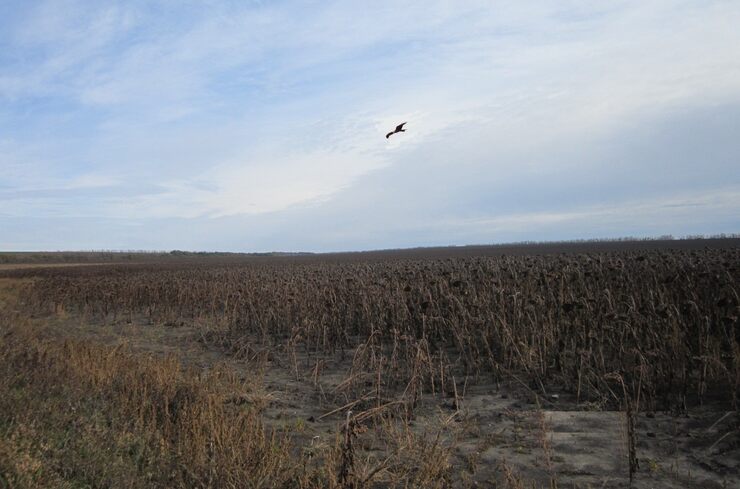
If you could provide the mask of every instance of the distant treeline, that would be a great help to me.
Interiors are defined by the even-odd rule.
[[[669,248],[684,249],[699,249],[707,246],[724,248],[740,246],[740,233],[735,233],[710,235],[691,235],[680,237],[665,235],[654,237],[631,237],[550,241],[526,241],[511,243],[409,248],[350,252],[313,253],[305,252],[263,252],[247,253],[191,251],[176,250],[166,251],[129,250],[121,251],[107,250],[39,252],[0,252],[0,264],[119,263],[137,263],[199,261],[238,262],[258,258],[355,258],[359,257],[370,258],[408,257],[486,256],[506,254],[519,255],[559,253],[579,253],[593,251],[609,251]]]
[[[94,263],[132,263],[174,261],[181,261],[185,259],[205,259],[235,260],[258,257],[306,255],[306,253],[283,253],[277,252],[255,253],[203,252],[196,252],[176,250],[171,251],[68,251],[46,252],[0,252],[0,264],[33,264]]]

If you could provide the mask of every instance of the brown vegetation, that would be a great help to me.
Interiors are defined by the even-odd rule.
[[[544,397],[551,382],[583,400],[612,406],[623,401],[622,380],[639,410],[685,409],[688,404],[700,404],[709,396],[736,409],[740,375],[740,352],[737,326],[739,269],[738,250],[665,252],[582,256],[512,257],[366,263],[265,264],[235,267],[92,267],[69,270],[49,270],[26,295],[26,307],[34,311],[66,311],[110,321],[135,315],[166,324],[196,323],[202,325],[204,338],[240,356],[252,356],[267,348],[286,359],[301,353],[304,362],[313,367],[327,355],[353,355],[346,385],[362,390],[367,378],[381,379],[371,390],[381,403],[385,394],[403,392],[410,405],[420,391],[443,392],[453,389],[452,378],[491,376],[496,380],[516,375]]]
[[[626,412],[629,477],[638,470],[636,414],[666,411],[680,414],[704,405],[737,418],[740,387],[740,296],[740,249],[732,248],[693,250],[648,250],[601,253],[410,259],[278,259],[226,264],[150,264],[4,272],[7,276],[32,278],[21,295],[15,320],[29,316],[69,315],[91,324],[131,323],[193,328],[202,345],[214,347],[249,365],[255,373],[275,366],[287,369],[296,381],[311,383],[328,419],[341,418],[332,442],[321,451],[301,449],[294,433],[265,425],[261,417],[269,396],[260,380],[222,369],[199,372],[169,357],[142,357],[140,353],[78,340],[52,341],[6,325],[0,345],[5,359],[0,381],[4,396],[0,464],[20,485],[34,471],[7,460],[22,460],[44,472],[102,484],[217,487],[287,487],[444,486],[454,479],[448,461],[456,439],[448,424],[464,417],[466,392],[477,386],[515,386],[518,395],[547,408],[567,397],[575,409],[616,409]],[[450,407],[434,433],[423,435],[409,430],[425,400],[432,398]],[[544,416],[540,410],[537,424],[544,466],[542,481],[556,487],[557,476]],[[356,441],[370,426],[384,442],[382,452],[363,458],[356,454]],[[497,471],[498,484],[524,484],[504,460]],[[84,436],[69,447],[64,431],[84,424]],[[53,432],[59,438],[23,445]],[[45,406],[23,413],[20,406],[32,403]],[[64,470],[40,462],[46,459],[63,463]],[[247,404],[228,402],[235,398],[251,399]],[[102,448],[85,454],[86,444]],[[422,471],[412,466],[434,461]],[[475,474],[476,455],[468,461]],[[723,441],[738,442],[734,434]]]

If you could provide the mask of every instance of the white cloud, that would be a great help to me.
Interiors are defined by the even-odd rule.
[[[0,145],[5,184],[22,193],[2,203],[16,215],[86,216],[148,219],[275,215],[304,207],[341,218],[342,195],[395,190],[405,206],[406,221],[386,205],[383,211],[401,229],[414,227],[430,206],[426,191],[440,195],[439,213],[429,225],[439,230],[465,230],[473,241],[484,226],[523,227],[602,219],[606,210],[570,211],[562,202],[552,202],[553,212],[524,212],[493,216],[480,181],[511,188],[518,199],[538,199],[525,180],[549,179],[554,187],[575,169],[597,182],[599,172],[614,178],[603,158],[595,157],[594,144],[612,152],[625,129],[650,130],[654,121],[675,112],[740,103],[740,29],[740,3],[727,1],[623,1],[598,4],[578,0],[548,1],[440,2],[381,1],[365,4],[332,1],[253,4],[213,2],[206,7],[184,4],[45,2],[31,10],[1,44],[13,50],[0,67],[0,129],[10,135]],[[429,186],[404,187],[393,178],[410,178],[396,167],[404,165],[435,176],[423,179]],[[475,190],[480,209],[452,209],[463,191],[450,191],[454,184]],[[643,159],[646,178],[653,179],[666,165]],[[404,120],[409,131],[385,141],[384,134]],[[696,182],[704,187],[718,180],[712,176]],[[625,195],[606,194],[603,199],[624,199]],[[372,195],[364,201],[371,214]],[[725,184],[738,183],[731,174]]]
[[[563,211],[522,213],[496,217],[482,217],[438,223],[430,223],[430,225],[463,230],[473,234],[484,232],[494,236],[502,231],[507,233],[527,231],[543,227],[584,225],[593,228],[611,228],[616,230],[625,226],[644,228],[657,228],[668,225],[680,228],[682,224],[696,219],[700,219],[709,212],[716,218],[731,218],[740,208],[740,187],[730,187],[706,193],[690,193],[657,198],[634,200],[581,207]]]
[[[58,187],[66,190],[83,189],[95,188],[112,187],[120,183],[120,180],[111,176],[106,175],[88,174],[82,174],[61,183]]]
[[[347,187],[363,174],[383,167],[386,163],[376,157],[351,155],[334,152],[318,151],[280,156],[285,160],[264,158],[255,163],[248,160],[226,163],[217,166],[207,173],[193,179],[164,183],[162,192],[127,201],[115,201],[107,209],[117,217],[133,217],[145,214],[151,217],[219,217],[237,214],[248,215],[277,212],[299,204],[313,204],[327,200],[335,193]]]

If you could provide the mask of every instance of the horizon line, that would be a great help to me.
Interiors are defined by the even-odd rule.
[[[718,233],[709,235],[699,234],[676,236],[670,234],[655,236],[633,236],[594,238],[579,238],[556,240],[529,240],[504,242],[434,245],[426,245],[392,248],[380,248],[356,250],[306,251],[286,251],[282,250],[262,251],[234,251],[169,249],[163,250],[127,249],[90,249],[44,250],[31,251],[25,250],[0,250],[0,254],[59,254],[68,253],[91,254],[104,254],[175,255],[180,254],[185,255],[206,254],[263,256],[272,255],[320,255],[403,251],[442,249],[449,248],[469,248],[552,245],[562,244],[636,242],[681,241],[733,239],[740,239],[740,233]]]

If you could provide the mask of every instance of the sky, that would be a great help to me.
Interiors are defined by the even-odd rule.
[[[540,0],[208,1],[0,0],[0,250],[114,250],[329,251],[467,244],[740,232],[740,3],[736,0]],[[405,120],[407,131],[387,139],[384,135]]]

